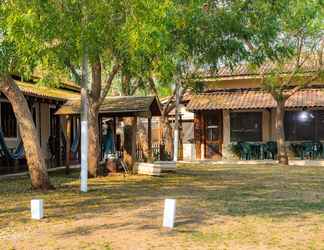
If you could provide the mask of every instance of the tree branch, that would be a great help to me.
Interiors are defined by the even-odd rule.
[[[69,69],[74,77],[76,82],[80,84],[81,82],[81,76],[77,71],[75,65],[74,65],[67,59],[66,58],[65,63],[66,67],[69,68]]]
[[[130,89],[130,94],[131,96],[135,94],[135,93],[140,86],[141,83],[141,79],[137,79],[135,85],[131,88]]]
[[[98,102],[100,106],[106,97],[108,93],[111,86],[113,80],[120,69],[121,68],[121,64],[115,64],[110,74],[108,75],[106,80],[105,81],[105,85],[102,89],[102,90],[101,96],[99,100]]]

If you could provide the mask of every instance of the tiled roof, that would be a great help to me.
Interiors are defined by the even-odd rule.
[[[263,63],[260,67],[255,67],[249,64],[245,63],[240,64],[232,68],[228,67],[222,67],[217,70],[217,72],[209,71],[205,71],[202,75],[207,78],[230,78],[241,77],[239,78],[246,77],[257,76],[263,74],[268,74],[276,70],[280,70],[280,73],[284,74],[288,74],[294,70],[296,66],[293,60],[290,62],[288,62],[282,65],[278,65],[272,62],[267,62]],[[319,68],[318,59],[312,58],[314,59],[306,59],[300,70],[303,74],[313,72]]]
[[[222,91],[211,93],[201,94],[193,96],[191,100],[187,106],[187,109],[191,111],[204,110],[231,109],[251,109],[272,108],[276,107],[276,103],[273,98],[270,94],[264,91],[258,90],[241,90],[239,91]],[[324,107],[324,89],[305,89],[298,92],[289,98],[286,103],[286,108],[303,107]]]
[[[161,116],[160,106],[159,102],[155,96],[118,96],[116,97],[107,97],[103,103],[100,107],[99,113],[104,114],[113,114],[117,116],[121,116],[124,114],[132,115],[139,114],[144,114],[150,112],[154,116]],[[56,113],[57,115],[61,115],[80,114],[80,98],[70,100],[63,105]]]
[[[41,98],[44,98],[56,100],[60,100],[64,101],[69,99],[76,98],[80,96],[78,92],[65,90],[57,88],[52,88],[43,86],[39,86],[35,84],[18,81],[16,81],[17,84],[21,91],[26,95],[33,96]]]

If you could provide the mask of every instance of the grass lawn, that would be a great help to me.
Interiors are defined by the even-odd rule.
[[[29,190],[29,180],[25,178],[14,179],[0,182],[0,249],[293,249],[324,249],[324,168],[316,167],[242,166],[226,166],[202,164],[180,166],[176,174],[169,174],[163,177],[133,176],[126,177],[120,176],[100,178],[90,181],[90,191],[85,194],[79,194],[79,183],[77,170],[67,177],[62,173],[52,174],[51,178],[57,189],[46,194]],[[172,231],[161,228],[164,200],[168,197],[177,198],[177,209],[176,228]],[[45,218],[40,221],[30,221],[30,202],[31,198],[43,198],[45,203]]]

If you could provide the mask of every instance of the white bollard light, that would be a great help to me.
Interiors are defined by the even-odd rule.
[[[32,200],[31,201],[31,218],[34,219],[38,219],[36,220],[42,219],[44,215],[43,208],[43,200],[39,199],[34,199]]]
[[[174,199],[165,199],[164,215],[163,220],[163,227],[172,228],[174,227],[175,216],[176,212],[176,200]]]

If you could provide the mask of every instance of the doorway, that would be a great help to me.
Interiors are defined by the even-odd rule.
[[[222,157],[222,153],[221,155],[222,149],[223,136],[222,129],[222,112],[219,110],[211,112],[205,113],[204,117],[205,125],[205,159],[220,160]]]

